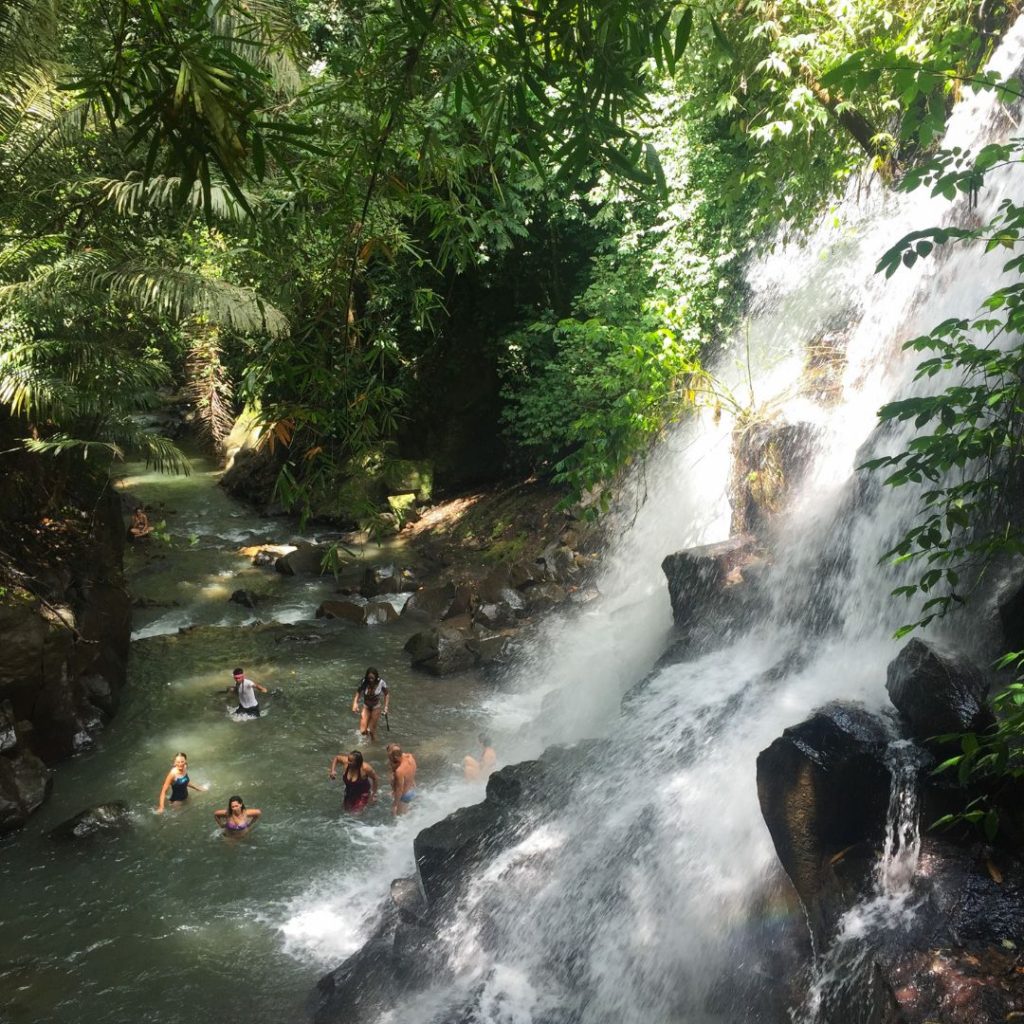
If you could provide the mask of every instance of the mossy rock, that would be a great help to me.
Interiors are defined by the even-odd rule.
[[[383,480],[390,493],[414,493],[417,500],[423,502],[431,500],[433,481],[433,464],[426,460],[392,459],[384,463],[382,475]]]

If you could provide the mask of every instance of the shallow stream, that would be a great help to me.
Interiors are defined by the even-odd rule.
[[[295,539],[295,522],[259,519],[222,493],[213,466],[198,458],[188,478],[164,477],[130,466],[122,485],[153,510],[151,521],[165,522],[171,543],[153,540],[127,554],[127,574],[132,598],[150,605],[136,610],[128,681],[120,709],[91,751],[58,767],[52,798],[23,831],[0,842],[0,1020],[6,1024],[234,1021],[301,1021],[304,1001],[319,975],[359,945],[391,879],[412,869],[412,835],[454,805],[480,796],[461,779],[460,758],[475,748],[481,707],[494,687],[471,674],[443,681],[412,672],[401,646],[415,628],[406,622],[372,628],[313,618],[316,606],[336,589],[335,581],[286,576],[253,566],[242,545]],[[381,776],[385,798],[357,818],[341,814],[341,786],[326,777],[331,756],[360,745],[350,700],[359,679],[368,664],[377,665],[392,688],[391,735],[417,754],[421,802],[401,821],[391,818],[383,744],[363,748]],[[131,807],[132,827],[120,838],[58,844],[47,837],[50,828],[88,806],[121,799]],[[160,786],[178,750],[188,753],[191,780],[210,788],[160,816],[154,812]],[[234,720],[226,688],[235,664],[273,692],[258,720]],[[236,793],[264,814],[252,833],[238,838],[222,836],[211,815]],[[240,587],[263,595],[255,612],[227,600]],[[371,546],[359,554],[366,562],[402,559],[402,552]]]

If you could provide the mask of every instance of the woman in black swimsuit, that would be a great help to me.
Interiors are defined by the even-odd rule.
[[[343,810],[353,813],[361,812],[369,803],[376,799],[378,787],[378,777],[372,766],[365,762],[360,751],[356,750],[348,754],[339,754],[334,757],[329,768],[329,778],[333,780],[336,776],[336,768],[339,763],[343,765],[342,780],[345,786],[345,796],[343,802]]]
[[[360,698],[363,705],[361,713],[359,731],[364,737],[368,736],[373,741],[377,741],[377,727],[382,713],[388,715],[390,697],[388,685],[380,676],[376,668],[369,666],[354,696],[352,710],[354,714],[360,713],[359,708]]]

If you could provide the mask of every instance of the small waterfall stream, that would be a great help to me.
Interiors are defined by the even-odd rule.
[[[918,801],[918,778],[927,756],[911,742],[900,740],[890,744],[885,758],[892,779],[883,850],[875,869],[873,891],[869,898],[849,910],[840,921],[833,941],[817,962],[806,1003],[795,1017],[796,1024],[862,1024],[878,1019],[878,1001],[882,996],[875,975],[874,950],[891,938],[896,938],[912,919],[915,911],[914,879],[921,851],[921,838]],[[851,1019],[851,1012],[861,1014],[857,1019]]]

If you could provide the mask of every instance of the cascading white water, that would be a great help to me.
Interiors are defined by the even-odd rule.
[[[671,623],[659,562],[670,551],[726,537],[725,490],[731,423],[707,421],[679,430],[647,468],[647,501],[636,510],[598,582],[603,599],[581,613],[548,623],[526,661],[514,693],[495,697],[493,715],[504,761],[535,754],[546,744],[608,733],[560,812],[523,830],[516,844],[474,876],[442,939],[449,971],[434,989],[387,1013],[384,1020],[409,1024],[461,1020],[484,1024],[757,1021],[780,983],[772,974],[778,868],[756,799],[755,756],[785,729],[831,698],[858,699],[876,708],[885,701],[885,668],[898,649],[890,637],[904,610],[888,596],[894,582],[877,559],[912,515],[918,499],[911,488],[885,489],[860,504],[848,501],[847,484],[883,401],[907,389],[913,363],[900,356],[900,343],[952,314],[969,315],[996,285],[999,263],[966,246],[883,282],[872,272],[878,256],[904,233],[943,222],[950,206],[921,194],[895,198],[876,186],[873,194],[798,246],[779,251],[751,272],[755,297],[732,390],[796,419],[813,421],[822,437],[810,472],[780,535],[764,614],[729,646],[658,670],[619,707],[622,694],[651,670]],[[806,342],[837,326],[850,327],[842,403],[825,409],[798,395]],[[1006,132],[1008,115],[992,95],[965,100],[954,114],[946,142],[970,148]],[[913,866],[914,837],[902,825],[893,831],[891,856],[879,877],[879,898],[910,912],[905,896]],[[1013,167],[994,180],[982,203],[991,210],[1004,195],[1024,193],[1020,173]],[[1024,23],[1010,31],[996,59],[1004,75],[1017,66],[1024,41]],[[883,442],[900,451],[909,438],[894,431]]]
[[[873,891],[868,898],[845,913],[839,922],[833,940],[816,965],[804,1005],[795,1016],[796,1024],[858,1024],[849,1018],[852,1007],[861,1007],[865,1020],[871,1020],[876,996],[873,954],[879,943],[900,933],[912,920],[916,907],[914,884],[921,848],[918,796],[918,778],[927,756],[910,741],[901,740],[891,743],[886,753],[886,763],[892,777],[883,851],[875,869]]]

